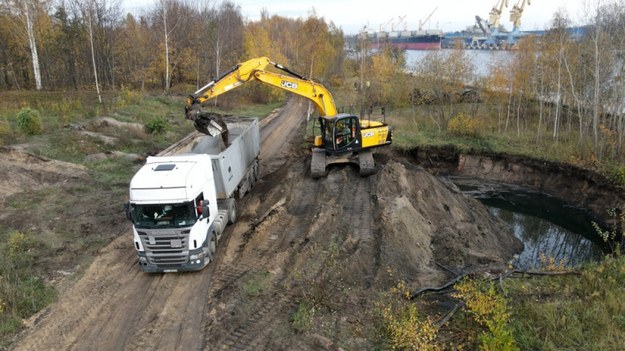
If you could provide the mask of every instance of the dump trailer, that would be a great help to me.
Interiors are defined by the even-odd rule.
[[[244,196],[252,187],[258,177],[259,167],[260,138],[258,120],[254,118],[229,117],[224,119],[229,131],[229,138],[223,138],[219,135],[211,136],[194,132],[154,157],[148,157],[145,164],[132,178],[129,188],[129,201],[126,205],[126,217],[133,222],[134,243],[141,269],[146,272],[172,272],[200,270],[215,259],[217,244],[227,224],[235,223],[237,216],[236,199]]]

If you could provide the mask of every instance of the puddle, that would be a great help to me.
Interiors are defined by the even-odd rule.
[[[575,266],[586,262],[600,260],[606,253],[606,247],[591,223],[596,220],[589,211],[570,206],[560,199],[544,194],[517,186],[484,181],[479,179],[460,177],[445,178],[446,183],[450,181],[463,192],[476,198],[489,207],[490,213],[507,223],[513,231],[515,236],[525,244],[523,252],[519,254],[514,263],[517,268],[524,269],[542,268],[549,264]]]

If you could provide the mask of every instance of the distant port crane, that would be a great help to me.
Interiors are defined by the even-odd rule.
[[[520,0],[515,4],[510,12],[510,20],[513,24],[513,32],[518,32],[521,25],[521,21],[522,15],[526,5],[531,5],[531,0]]]

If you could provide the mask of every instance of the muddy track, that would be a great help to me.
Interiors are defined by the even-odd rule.
[[[221,258],[200,272],[177,274],[143,274],[136,263],[136,255],[132,246],[130,233],[125,233],[103,250],[101,254],[87,270],[82,278],[55,303],[47,308],[32,319],[32,326],[23,332],[12,348],[18,350],[84,350],[88,349],[131,350],[157,349],[164,350],[187,350],[212,349],[211,343],[207,343],[202,335],[207,328],[204,319],[206,310],[219,292],[249,270],[259,265],[259,255],[241,255],[235,259]],[[262,176],[282,166],[293,156],[287,146],[289,139],[301,138],[301,134],[289,132],[288,128],[297,128],[302,122],[304,103],[299,99],[292,99],[282,110],[266,122],[261,122],[262,144],[261,158],[268,161],[261,170]],[[235,228],[226,230],[220,242],[219,253],[225,252],[230,241],[228,236],[239,228],[249,227],[244,215]],[[245,199],[241,204],[244,213]]]
[[[208,309],[210,314],[222,316],[215,318],[208,317],[205,338],[205,350],[262,350],[271,336],[270,327],[276,320],[283,319],[297,304],[297,297],[288,291],[277,292],[266,299],[253,299],[246,304],[244,313],[237,313],[231,309],[225,310],[216,306],[226,301],[227,306],[234,292],[251,276],[260,272],[288,267],[290,262],[304,246],[315,217],[315,207],[321,184],[306,175],[308,165],[300,159],[289,161],[281,166],[285,174],[288,197],[284,198],[276,212],[255,228],[250,228],[243,236],[252,238],[239,246],[237,258],[227,265],[222,265],[225,269],[218,271],[213,278],[213,285],[209,294]],[[285,255],[283,267],[277,267],[272,264],[272,255]],[[226,317],[231,314],[226,312],[234,312],[237,316],[231,320]],[[240,302],[232,300],[232,305]]]

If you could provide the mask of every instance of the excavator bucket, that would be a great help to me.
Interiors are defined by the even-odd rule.
[[[228,128],[221,115],[216,113],[202,111],[199,109],[190,109],[186,114],[186,118],[194,121],[194,128],[201,133],[212,136],[221,135],[225,145],[228,145]]]

